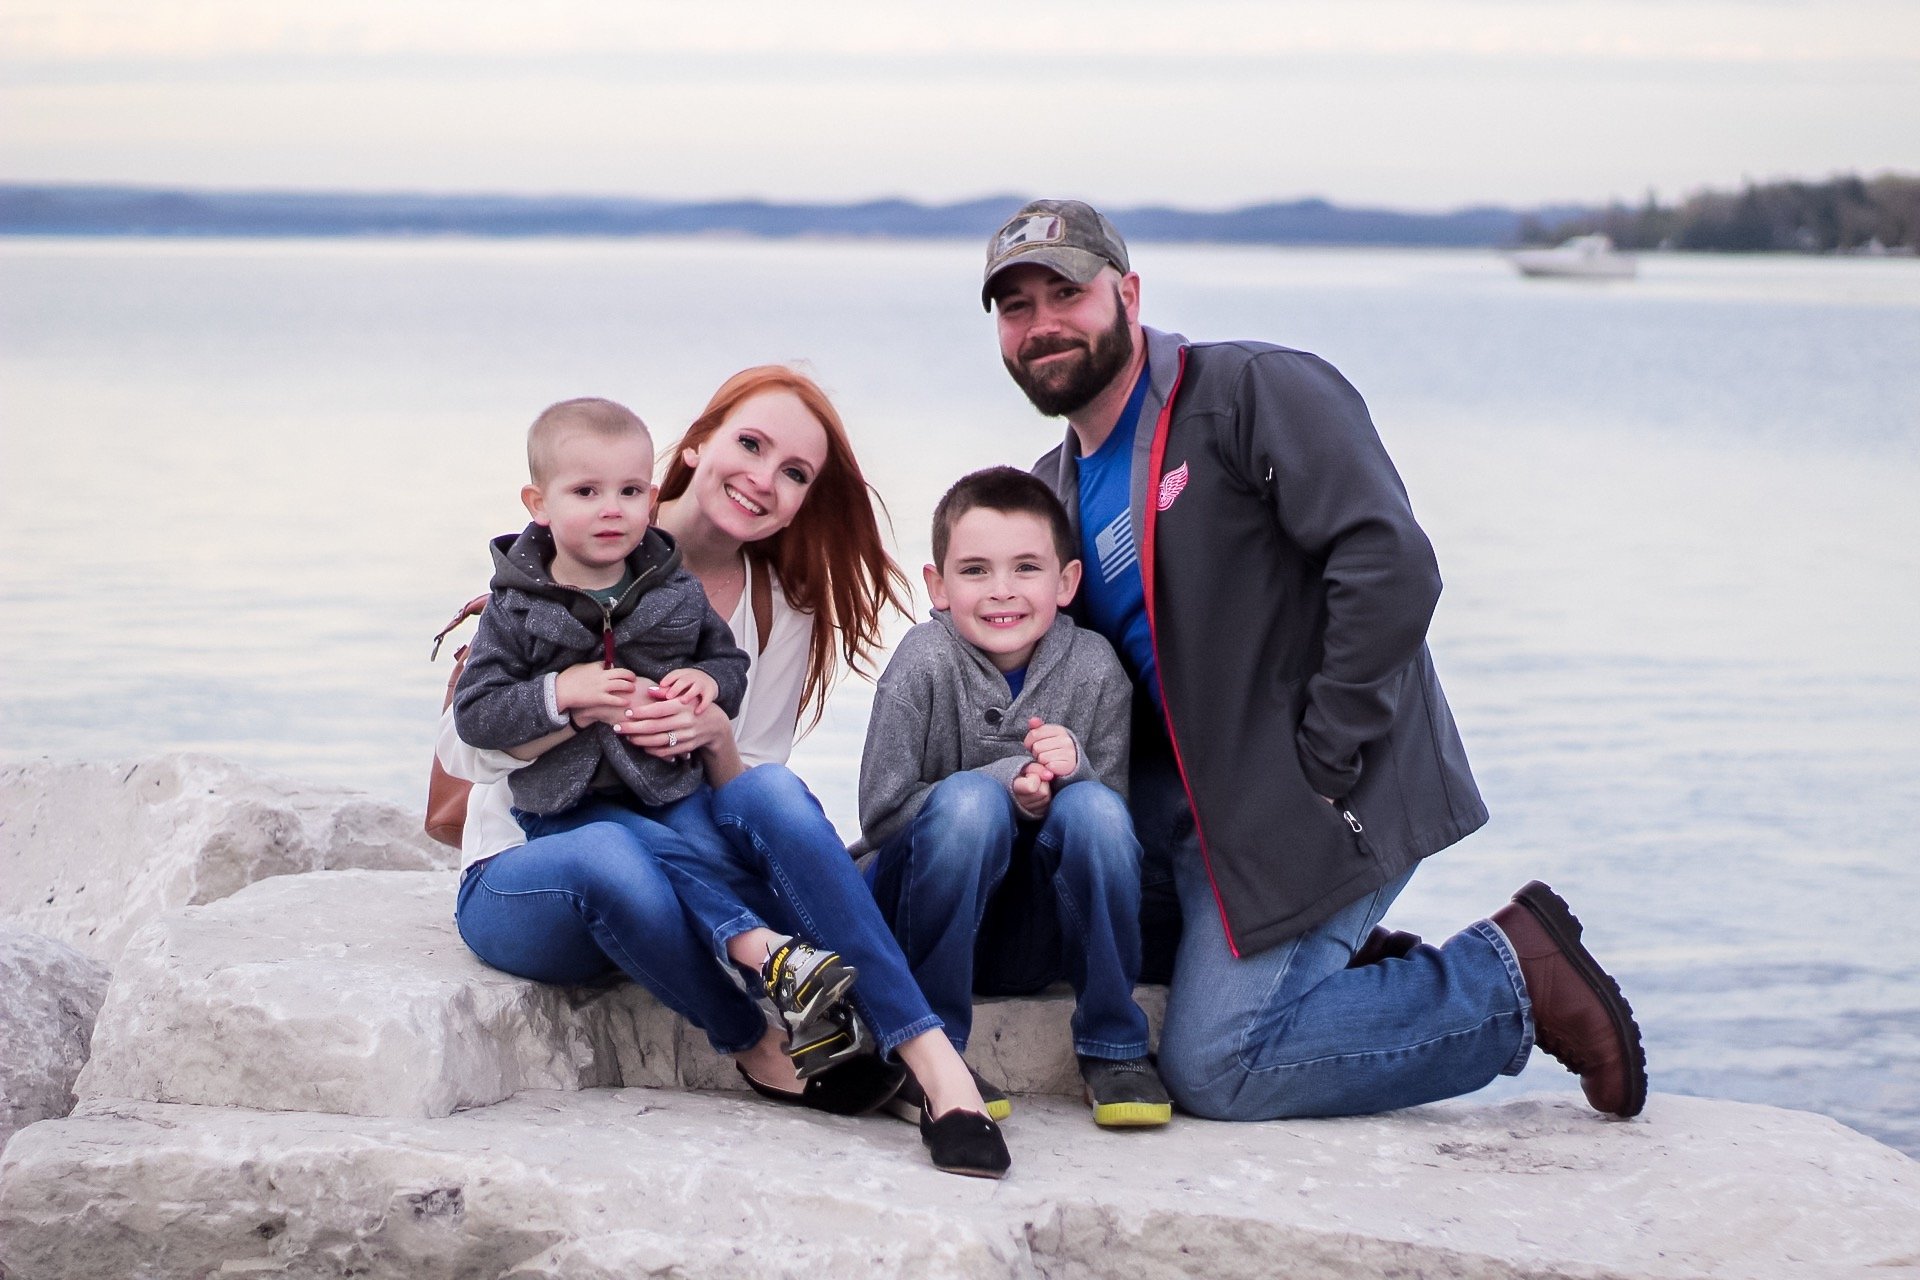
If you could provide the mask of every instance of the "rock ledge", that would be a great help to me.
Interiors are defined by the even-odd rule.
[[[256,1274],[308,1277],[533,1277],[909,1275],[919,1277],[1476,1277],[1896,1277],[1920,1275],[1920,1176],[1913,1161],[1823,1118],[1750,1105],[1658,1096],[1639,1122],[1608,1123],[1567,1098],[1445,1104],[1363,1119],[1233,1126],[1181,1118],[1164,1131],[1098,1132],[1083,1108],[1059,1099],[1019,1099],[1007,1130],[1017,1158],[1013,1175],[998,1185],[939,1174],[926,1163],[913,1128],[885,1117],[840,1120],[731,1094],[603,1088],[578,1093],[527,1092],[499,1105],[436,1119],[365,1118],[144,1103],[86,1103],[71,1117],[22,1130],[0,1167],[0,1264],[13,1279]]]

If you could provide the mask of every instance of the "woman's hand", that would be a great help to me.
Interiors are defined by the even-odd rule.
[[[716,703],[708,702],[695,708],[657,687],[637,689],[619,722],[614,725],[615,731],[631,744],[657,758],[670,759],[696,751],[701,751],[709,785],[718,787],[735,778],[745,767],[734,739],[731,721]]]
[[[668,759],[711,748],[720,739],[731,745],[732,733],[729,720],[716,703],[706,702],[696,707],[657,686],[637,688],[614,727],[616,732],[634,746],[658,758]]]

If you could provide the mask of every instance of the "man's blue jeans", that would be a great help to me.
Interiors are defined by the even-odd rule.
[[[706,1032],[715,1052],[732,1055],[753,1046],[769,1028],[760,1006],[723,971],[684,911],[677,891],[656,856],[659,841],[678,839],[656,823],[647,844],[638,839],[630,821],[638,815],[614,805],[596,802],[550,818],[523,818],[530,840],[468,868],[459,890],[455,919],[463,940],[484,963],[517,976],[560,985],[602,984],[622,973],[643,985],[672,1010]]]
[[[1075,1051],[1083,1056],[1124,1060],[1146,1055],[1149,1024],[1131,995],[1139,969],[1140,850],[1124,800],[1096,781],[1081,782],[1059,789],[1043,822],[1021,821],[1006,785],[983,773],[954,773],[934,787],[909,825],[886,842],[868,869],[868,880],[917,981],[956,1047],[964,1050],[970,1033],[973,994],[1027,994],[1066,977],[1077,995],[1072,1027]]]
[[[703,791],[664,812],[662,817],[696,854],[696,861],[673,869],[677,881],[718,880],[714,895],[741,904],[754,921],[837,951],[859,971],[849,996],[885,1054],[910,1038],[942,1026],[908,969],[908,964],[840,838],[807,786],[785,766],[769,763],[748,770],[713,792]],[[716,947],[727,940],[715,934]]]
[[[1461,1095],[1523,1068],[1532,1045],[1531,1010],[1517,961],[1504,935],[1488,920],[1474,923],[1439,946],[1420,945],[1409,956],[1349,970],[1347,963],[1412,875],[1411,871],[1298,937],[1247,958],[1235,958],[1229,948],[1178,773],[1164,752],[1141,757],[1137,736],[1132,805],[1144,840],[1168,839],[1183,924],[1159,1051],[1159,1070],[1173,1097],[1188,1112],[1222,1121],[1371,1114]]]

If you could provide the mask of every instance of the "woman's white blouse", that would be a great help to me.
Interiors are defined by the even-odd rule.
[[[752,590],[750,578],[728,623],[738,645],[749,655],[748,687],[732,724],[738,752],[748,767],[769,762],[785,763],[791,752],[806,668],[811,630],[810,616],[792,609],[776,576],[771,578],[771,630],[763,649],[751,604]],[[459,739],[450,708],[440,718],[435,755],[449,774],[472,782],[462,840],[462,868],[526,841],[524,834],[513,818],[507,775],[525,763],[502,751],[475,749]],[[762,571],[749,559],[749,574]]]

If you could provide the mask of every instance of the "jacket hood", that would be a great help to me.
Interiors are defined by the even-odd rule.
[[[500,535],[489,543],[495,569],[489,585],[492,590],[510,589],[561,604],[585,625],[597,632],[609,618],[601,606],[581,589],[556,583],[550,573],[556,547],[550,528],[531,522],[521,533]],[[681,565],[681,553],[670,535],[650,526],[637,547],[627,556],[626,565],[636,579],[614,605],[610,616],[614,621],[627,615],[646,591],[672,575]]]

